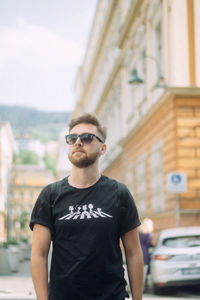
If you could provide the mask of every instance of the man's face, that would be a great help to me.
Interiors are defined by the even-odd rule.
[[[73,145],[69,145],[69,148],[68,157],[72,164],[79,168],[85,168],[94,164],[103,153],[105,152],[106,148],[105,144],[101,143],[95,136],[90,144],[85,144],[81,142],[80,138],[79,137]],[[91,133],[96,135],[101,138],[97,130],[96,126],[86,123],[82,123],[73,127],[71,131],[70,130],[70,134],[77,134],[79,135],[85,133]]]

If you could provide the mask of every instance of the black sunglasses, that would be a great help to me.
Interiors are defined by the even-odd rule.
[[[71,145],[75,144],[78,138],[80,138],[81,142],[81,143],[86,144],[90,144],[92,141],[94,137],[99,141],[99,142],[104,143],[99,137],[94,134],[90,133],[84,133],[79,135],[77,134],[71,134],[65,135],[66,143],[70,145]]]

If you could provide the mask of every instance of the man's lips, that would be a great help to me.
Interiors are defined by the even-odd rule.
[[[72,154],[77,153],[86,153],[84,151],[80,150],[76,150],[72,152],[74,153]]]

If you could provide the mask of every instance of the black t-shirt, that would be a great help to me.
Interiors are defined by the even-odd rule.
[[[137,210],[133,199],[130,193],[124,184],[120,183],[105,176],[101,176],[97,183],[87,188],[80,189],[70,186],[67,178],[47,186],[43,189],[38,198],[32,213],[30,224],[30,228],[33,229],[34,224],[40,224],[49,227],[51,231],[53,244],[53,250],[50,275],[50,300],[120,300],[128,296],[125,289],[126,283],[124,279],[124,271],[122,261],[122,256],[120,246],[120,237],[127,232],[140,225]]]

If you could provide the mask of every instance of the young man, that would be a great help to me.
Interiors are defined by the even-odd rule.
[[[40,194],[33,210],[29,227],[33,230],[33,237],[31,259],[32,276],[38,300],[124,300],[128,295],[125,289],[126,283],[124,279],[124,272],[122,262],[122,256],[120,248],[120,237],[124,247],[132,295],[133,300],[142,300],[143,266],[143,260],[137,228],[140,224],[137,211],[132,197],[125,185],[100,174],[98,165],[99,159],[106,151],[106,132],[94,114],[84,114],[79,117],[70,121],[69,128],[69,133],[66,137],[66,141],[69,146],[68,157],[72,164],[71,176],[57,182],[46,186]],[[50,274],[49,293],[48,297],[48,255],[51,239],[53,243],[53,249]]]

